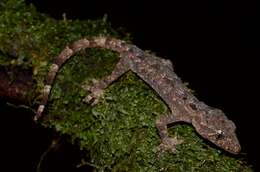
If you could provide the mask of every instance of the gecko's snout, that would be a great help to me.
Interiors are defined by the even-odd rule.
[[[241,150],[241,147],[239,143],[233,143],[232,145],[225,148],[227,151],[233,154],[239,154]]]
[[[227,151],[233,154],[239,154],[241,150],[241,147],[239,142],[235,134],[233,135],[228,136],[218,139],[217,138],[215,143],[222,148]]]

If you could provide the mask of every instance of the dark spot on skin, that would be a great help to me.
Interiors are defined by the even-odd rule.
[[[168,77],[164,78],[163,82],[167,85],[171,85],[172,90],[173,89],[175,85],[171,83],[173,82],[168,78],[166,78]],[[185,100],[188,98],[184,97],[187,98],[183,100]]]
[[[191,104],[188,105],[194,110],[198,110],[197,109],[196,105],[191,103]]]

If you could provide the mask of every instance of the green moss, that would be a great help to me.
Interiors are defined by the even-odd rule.
[[[82,90],[82,85],[89,83],[94,79],[99,79],[110,73],[118,60],[117,54],[107,50],[91,49],[77,53],[74,58],[64,65],[56,79],[46,111],[43,124],[47,127],[53,127],[62,133],[70,136],[72,143],[77,144],[82,150],[86,150],[91,160],[86,163],[95,167],[95,171],[163,171],[211,171],[220,172],[253,171],[240,159],[228,156],[220,150],[212,147],[199,137],[191,126],[185,125],[175,125],[170,128],[171,135],[184,139],[184,143],[178,146],[177,154],[166,152],[158,154],[157,147],[160,141],[155,125],[156,118],[168,112],[168,108],[153,90],[134,74],[130,72],[123,76],[105,90],[105,97],[100,103],[93,107],[83,103],[82,100],[88,93]],[[42,86],[44,78],[47,72],[47,68],[55,56],[69,43],[82,37],[102,34],[106,35],[119,36],[115,30],[111,28],[109,23],[104,19],[93,21],[72,21],[68,20],[58,21],[37,13],[34,7],[25,6],[22,0],[5,0],[0,3],[0,51],[7,54],[17,54],[17,57],[10,58],[0,55],[0,65],[6,65],[21,66],[25,68],[32,68],[34,72],[34,77],[37,84],[35,90],[36,94]]]

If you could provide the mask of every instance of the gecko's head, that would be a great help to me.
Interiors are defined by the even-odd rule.
[[[195,125],[195,127],[201,136],[205,138],[221,148],[233,154],[237,154],[239,153],[241,148],[235,132],[236,128],[234,123],[226,117],[224,113],[221,110],[217,109],[210,108],[210,110],[206,112],[204,110],[204,112],[201,117],[203,117],[196,120]]]

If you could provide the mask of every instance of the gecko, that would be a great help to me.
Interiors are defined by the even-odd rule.
[[[211,142],[221,149],[233,154],[238,154],[242,150],[235,132],[236,128],[235,124],[230,120],[226,116],[222,110],[207,105],[203,102],[198,100],[191,92],[177,75],[170,60],[152,55],[142,50],[136,46],[128,43],[122,40],[110,37],[99,36],[97,37],[83,38],[65,47],[61,53],[56,57],[48,72],[42,92],[42,98],[35,115],[34,120],[37,121],[42,115],[50,94],[53,83],[58,72],[64,63],[72,57],[76,52],[89,48],[98,48],[107,49],[118,53],[120,58],[115,67],[110,75],[106,76],[98,81],[83,87],[86,91],[91,92],[82,100],[92,106],[98,103],[103,96],[104,89],[110,85],[122,75],[129,71],[133,72],[145,82],[153,89],[155,90],[168,107],[171,113],[159,116],[154,122],[161,140],[159,147],[162,150],[169,150],[175,153],[177,144],[182,144],[183,140],[172,137],[169,136],[167,125],[179,122],[183,122],[191,124],[199,135],[203,138]]]

